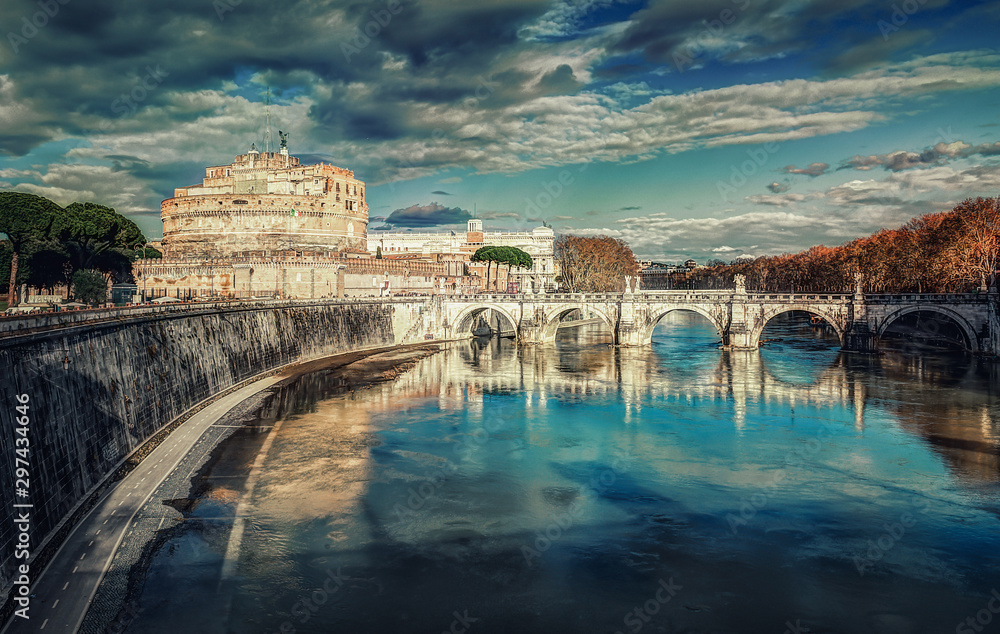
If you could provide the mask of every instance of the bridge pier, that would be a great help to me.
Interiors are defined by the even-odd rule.
[[[998,293],[997,282],[994,282],[988,293],[987,308],[987,322],[986,326],[988,334],[984,342],[989,346],[989,350],[984,350],[983,352],[992,356],[1000,356],[1000,293]]]
[[[854,321],[849,326],[847,330],[843,335],[842,348],[845,351],[873,354],[878,354],[878,338],[876,334],[866,321]]]
[[[545,343],[546,337],[546,319],[544,314],[540,308],[534,306],[534,310],[526,310],[522,305],[521,316],[516,326],[517,343],[527,345],[540,344]]]
[[[723,345],[728,348],[735,350],[754,350],[758,348],[759,342],[754,340],[753,334],[744,322],[736,324],[731,324],[727,331],[723,332]]]
[[[632,322],[625,322],[619,321],[614,336],[614,345],[636,347],[644,345],[642,329],[638,327]]]

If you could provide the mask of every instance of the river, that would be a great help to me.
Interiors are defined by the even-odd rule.
[[[958,632],[999,631],[1000,587],[1000,414],[996,365],[957,354],[905,348],[878,357],[841,353],[830,332],[791,317],[772,321],[759,352],[723,351],[708,321],[688,313],[672,313],[657,329],[648,349],[615,349],[599,325],[561,330],[556,345],[518,348],[507,340],[475,340],[445,347],[394,380],[355,390],[320,373],[302,377],[273,396],[258,418],[223,443],[192,482],[191,506],[158,547],[134,593],[141,609],[129,632],[469,632]],[[233,575],[219,582],[233,518],[256,456],[268,436],[273,441],[260,464]]]

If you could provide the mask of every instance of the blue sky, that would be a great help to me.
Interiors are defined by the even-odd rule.
[[[269,3],[263,0],[182,0],[160,6],[116,0],[51,5],[47,16],[37,3],[18,0],[0,6],[5,41],[0,42],[0,189],[34,192],[64,204],[82,199],[109,204],[136,220],[150,237],[160,237],[159,203],[178,187],[200,181],[203,166],[227,163],[263,137],[264,95],[270,86],[272,130],[288,130],[290,151],[306,161],[324,160],[354,170],[369,186],[372,226],[419,230],[460,228],[473,210],[492,229],[530,229],[545,220],[559,232],[622,237],[642,257],[667,261],[769,254],[840,243],[974,197],[1000,195],[1000,55],[996,43],[1000,5],[986,2],[817,0],[575,1],[505,0],[459,3],[440,0]]]

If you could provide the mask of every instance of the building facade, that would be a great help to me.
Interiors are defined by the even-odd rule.
[[[465,234],[452,231],[446,232],[395,232],[372,231],[368,233],[367,250],[373,256],[380,252],[384,258],[411,257],[443,257],[467,261],[476,250],[484,246],[507,246],[519,248],[532,256],[533,266],[530,270],[514,269],[508,273],[503,267],[498,274],[497,284],[490,283],[491,288],[521,292],[540,292],[555,285],[554,279],[558,274],[554,256],[554,231],[548,227],[538,227],[529,232],[512,232],[484,231],[481,219],[470,219]],[[487,264],[470,263],[468,267],[486,282]]]

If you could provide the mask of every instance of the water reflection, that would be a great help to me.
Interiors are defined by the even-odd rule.
[[[613,349],[601,327],[563,329],[554,345],[517,347],[507,340],[472,340],[425,359],[395,381],[339,396],[306,381],[297,388],[255,494],[252,529],[245,538],[225,629],[234,632],[279,631],[286,622],[297,631],[440,632],[462,617],[473,632],[589,632],[642,631],[781,632],[789,621],[814,631],[887,632],[952,631],[963,617],[979,609],[1000,572],[991,556],[1000,546],[1000,493],[998,489],[996,369],[967,358],[873,357],[840,353],[827,335],[793,320],[776,320],[762,351],[719,351],[715,329],[688,314],[667,316],[648,349]],[[681,586],[674,596],[637,617],[633,610],[653,599],[663,582]],[[915,518],[888,542],[882,537],[905,517]],[[163,589],[147,592],[144,605],[155,605]]]
[[[605,325],[561,330],[556,345],[520,347],[505,339],[478,339],[458,345],[455,354],[438,355],[387,389],[384,402],[392,401],[390,394],[428,395],[436,382],[442,406],[461,395],[467,405],[480,405],[493,394],[527,391],[532,406],[543,407],[550,398],[615,394],[624,401],[626,418],[647,399],[679,400],[692,405],[714,401],[734,403],[733,426],[740,430],[745,422],[746,404],[817,409],[845,408],[853,413],[855,429],[864,430],[866,409],[871,403],[891,413],[902,429],[934,446],[959,476],[994,483],[1000,476],[997,400],[998,372],[996,364],[953,352],[917,355],[907,351],[890,351],[878,356],[841,353],[833,331],[811,326],[807,320],[775,319],[764,334],[771,340],[758,351],[719,351],[714,328],[699,315],[679,313],[669,316],[655,333],[653,349],[613,348]]]

